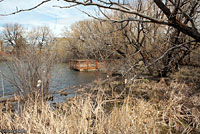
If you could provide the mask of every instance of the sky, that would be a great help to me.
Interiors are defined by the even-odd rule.
[[[55,35],[56,36],[61,36],[63,32],[64,27],[66,27],[70,29],[70,26],[74,23],[80,21],[80,20],[89,19],[89,17],[85,14],[78,10],[79,9],[73,8],[62,9],[52,6],[59,5],[65,6],[69,5],[68,3],[56,0],[52,0],[51,2],[46,3],[38,8],[28,12],[22,12],[14,15],[4,16],[0,16],[0,32],[2,32],[4,25],[8,23],[17,23],[22,24],[25,29],[30,29],[34,27],[41,26],[45,26],[43,25],[49,26]],[[9,13],[14,12],[18,9],[18,10],[22,9],[26,9],[34,6],[40,3],[43,0],[5,0],[2,2],[0,2],[0,14],[5,14]],[[78,8],[85,11],[89,13],[94,13],[95,8],[79,6]]]

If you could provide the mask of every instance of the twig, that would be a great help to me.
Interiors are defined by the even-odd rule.
[[[196,42],[196,40],[191,40],[193,41],[186,42],[179,45],[177,45],[168,49],[168,50],[164,52],[164,54],[155,60],[150,64],[149,64],[146,66],[144,67],[149,68],[147,67],[151,66],[163,58],[169,51],[179,48],[188,43]]]
[[[139,16],[148,20],[155,23],[169,25],[171,24],[163,20],[154,18],[138,12],[133,10],[134,9],[127,8],[129,7],[125,7],[123,6],[122,8],[120,4],[112,2],[112,3],[109,4],[112,5],[116,5],[114,6],[108,6],[108,2],[106,5],[105,2],[100,1],[98,1],[102,3],[97,3],[91,2],[85,3],[80,1],[74,0],[63,0],[66,2],[75,3],[75,6],[81,5],[86,6],[95,6],[101,8],[113,10],[122,12],[135,15]],[[58,6],[56,7],[63,8],[68,8],[71,6]]]
[[[4,84],[3,77],[1,72],[0,70],[2,81],[2,85],[3,97],[4,99]]]
[[[31,11],[35,9],[48,2],[52,0],[46,0],[44,1],[43,1],[37,5],[31,8],[18,10],[17,8],[17,11],[11,13],[5,14],[0,14],[0,16],[6,16],[13,15],[18,13],[23,12]],[[0,1],[1,3],[3,0]]]

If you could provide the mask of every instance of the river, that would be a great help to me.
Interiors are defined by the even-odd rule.
[[[70,69],[68,64],[66,63],[61,63],[53,66],[52,71],[52,77],[50,83],[50,91],[54,91],[59,90],[66,88],[69,88],[67,91],[68,93],[73,92],[72,89],[70,89],[70,87],[79,85],[89,83],[99,78],[101,78],[105,77],[105,74],[103,74],[100,72],[83,72],[75,71]],[[2,96],[4,92],[4,94],[10,94],[15,93],[15,90],[13,86],[7,81],[3,78],[1,74],[0,75],[0,96]],[[12,78],[12,75],[9,70],[5,62],[0,62],[0,71],[1,71],[6,75],[10,77],[11,76]]]

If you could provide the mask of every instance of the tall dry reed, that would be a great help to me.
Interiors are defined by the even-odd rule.
[[[185,92],[190,89],[187,85],[174,82],[167,86],[165,83],[141,82],[140,83],[131,85],[128,88],[132,90],[127,96],[115,98],[110,97],[105,92],[110,89],[99,86],[92,89],[92,93],[86,95],[82,95],[69,99],[67,102],[58,104],[51,105],[47,102],[39,101],[32,101],[30,100],[26,102],[21,110],[21,114],[9,112],[1,113],[0,118],[0,129],[25,129],[29,133],[55,134],[59,133],[78,134],[119,134],[123,133],[127,134],[131,134],[135,133],[140,134],[148,133],[152,134],[175,133],[196,133],[200,132],[200,114],[199,110],[196,106],[198,105],[194,99],[189,98]],[[141,97],[145,94],[150,97]],[[185,102],[190,102],[190,106]]]

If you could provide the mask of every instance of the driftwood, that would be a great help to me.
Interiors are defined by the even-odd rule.
[[[7,97],[5,98],[1,97],[0,99],[0,103],[12,102],[23,101],[24,99],[20,96],[14,96],[10,97],[9,98]]]

